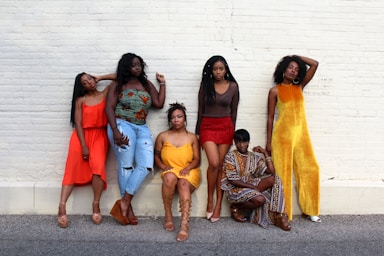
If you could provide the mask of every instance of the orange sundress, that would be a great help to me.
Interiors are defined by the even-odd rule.
[[[62,185],[84,185],[89,183],[92,181],[93,175],[99,175],[104,182],[104,190],[107,186],[106,181],[106,170],[105,165],[109,146],[108,142],[106,126],[107,126],[107,119],[105,111],[106,100],[104,98],[100,103],[92,106],[87,106],[86,104],[82,104],[82,126],[84,130],[84,137],[89,150],[89,160],[87,161],[82,158],[82,152],[80,142],[75,128],[70,139],[68,154],[66,164]]]

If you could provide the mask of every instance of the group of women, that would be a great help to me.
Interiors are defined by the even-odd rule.
[[[162,172],[162,197],[165,211],[164,230],[175,231],[175,226],[172,213],[172,204],[175,192],[179,194],[181,217],[180,226],[176,238],[180,242],[187,240],[189,235],[189,217],[192,200],[191,194],[200,186],[200,147],[204,150],[208,160],[207,177],[207,197],[206,218],[212,222],[219,222],[224,191],[231,205],[231,217],[237,221],[243,222],[247,221],[240,209],[251,209],[250,221],[264,227],[270,223],[288,231],[292,217],[292,169],[295,175],[301,209],[311,221],[319,222],[319,169],[312,148],[305,117],[302,90],[315,74],[318,62],[307,57],[286,56],[277,65],[274,74],[275,86],[270,89],[268,100],[267,143],[265,149],[259,146],[254,148],[252,152],[248,151],[250,136],[244,128],[235,132],[239,94],[239,85],[229,69],[227,61],[221,56],[212,56],[204,65],[198,98],[198,117],[194,134],[186,129],[187,118],[186,109],[182,103],[171,103],[167,113],[169,129],[159,134],[154,145],[146,120],[150,108],[163,108],[166,94],[166,81],[164,75],[156,73],[159,90],[147,79],[145,71],[146,64],[140,56],[129,52],[121,57],[115,73],[99,76],[82,73],[76,77],[72,101],[71,122],[75,129],[72,134],[62,185],[58,216],[58,225],[63,228],[68,226],[66,203],[75,185],[83,185],[91,183],[94,191],[92,221],[99,225],[102,220],[99,203],[102,192],[106,187],[105,165],[108,149],[108,139],[118,163],[118,183],[121,197],[116,201],[109,214],[122,225],[137,225],[138,220],[133,211],[132,200],[149,172],[153,170],[155,164]],[[99,80],[113,80],[102,92],[95,89]],[[234,140],[236,148],[233,152],[228,152]],[[274,123],[275,107],[280,115]]]

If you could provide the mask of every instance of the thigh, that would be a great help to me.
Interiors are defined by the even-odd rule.
[[[116,122],[119,127],[121,127],[122,132],[129,138],[128,145],[123,148],[121,148],[114,144],[113,135],[112,129],[111,129],[109,125],[108,126],[108,138],[119,165],[122,167],[132,167],[133,165],[135,147],[136,135],[129,123],[120,119],[116,119]]]
[[[137,166],[144,166],[148,169],[152,169],[153,168],[154,158],[154,147],[152,139],[152,135],[150,131],[146,125],[136,125],[137,133],[136,141],[135,156],[135,162]]]
[[[232,145],[224,144],[220,144],[219,146],[218,144],[219,159],[219,163],[222,164],[224,160],[225,156],[228,152],[231,146]]]
[[[209,164],[216,168],[218,168],[220,160],[220,153],[218,147],[214,142],[208,141],[203,144],[203,148],[206,154]]]

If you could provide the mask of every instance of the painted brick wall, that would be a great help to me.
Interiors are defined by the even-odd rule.
[[[176,101],[183,102],[188,110],[188,129],[194,130],[197,107],[197,94],[203,65],[211,55],[220,54],[226,58],[235,77],[239,81],[241,97],[239,109],[237,128],[246,128],[252,133],[251,145],[265,145],[266,107],[268,89],[272,86],[272,74],[275,66],[281,57],[290,54],[306,55],[318,60],[320,64],[317,74],[305,91],[308,120],[314,146],[321,168],[321,180],[333,179],[348,180],[379,180],[384,178],[383,170],[384,114],[382,107],[384,88],[382,84],[384,61],[384,24],[383,20],[384,2],[379,0],[357,1],[352,0],[262,1],[240,0],[209,0],[73,1],[24,0],[17,1],[1,0],[0,8],[0,180],[16,182],[61,181],[71,132],[69,114],[74,78],[77,73],[85,71],[96,75],[113,72],[121,55],[127,52],[133,52],[142,56],[148,65],[147,72],[151,81],[155,82],[155,72],[163,72],[167,78],[167,104]],[[167,127],[165,109],[150,112],[149,124],[154,136]],[[112,153],[108,161],[109,182],[115,182],[114,161]]]

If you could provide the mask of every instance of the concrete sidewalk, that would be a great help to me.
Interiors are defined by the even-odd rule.
[[[176,232],[165,232],[162,226],[163,218],[140,218],[138,226],[121,226],[109,216],[104,216],[102,223],[98,226],[93,224],[90,215],[69,215],[70,224],[68,228],[62,229],[57,226],[55,215],[0,215],[0,255],[128,255],[284,255],[383,255],[384,249],[384,215],[342,215],[322,216],[323,223],[313,223],[299,216],[294,217],[291,232],[286,232],[274,226],[270,226],[267,230],[249,223],[238,223],[229,218],[222,218],[218,223],[212,223],[203,218],[190,218],[190,238],[184,243],[175,242]],[[174,225],[178,226],[180,218],[176,216]]]

